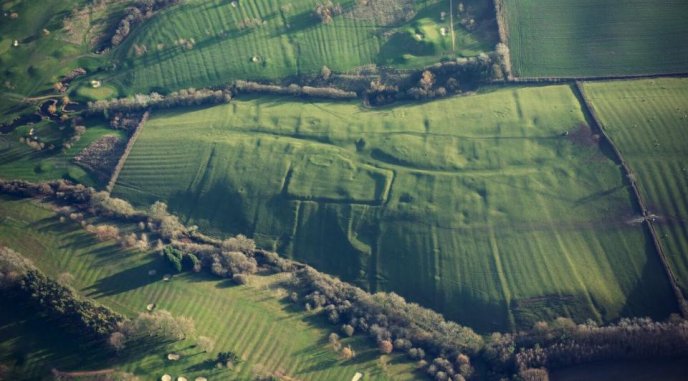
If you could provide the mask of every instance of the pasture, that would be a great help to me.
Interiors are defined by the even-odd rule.
[[[108,8],[97,8],[80,18],[71,16],[70,12],[74,9],[83,6],[86,2],[82,0],[73,0],[54,2],[47,6],[43,3],[27,0],[3,1],[0,5],[0,81],[0,123],[8,122],[25,113],[32,112],[33,98],[26,102],[25,97],[48,98],[55,95],[44,95],[52,90],[52,85],[75,68],[83,67],[91,71],[105,62],[104,57],[91,52],[95,35],[107,24],[110,16],[116,16],[124,4],[112,5]],[[68,31],[64,27],[68,24],[73,27]],[[13,46],[16,39],[18,46]],[[106,15],[105,10],[112,12]]]
[[[88,121],[89,126],[79,140],[66,150],[60,148],[63,141],[70,138],[65,130],[60,130],[60,124],[44,120],[36,124],[19,127],[11,133],[0,135],[0,176],[7,179],[22,179],[32,181],[43,181],[63,178],[93,186],[97,185],[98,180],[81,167],[77,166],[73,160],[74,156],[93,142],[102,137],[110,135],[125,139],[126,135],[121,131],[112,130],[101,122]],[[26,137],[31,129],[47,145],[52,144],[58,148],[52,150],[46,149],[37,151],[31,148],[27,144],[19,142],[20,137]]]
[[[168,282],[161,281],[163,274],[172,273],[172,267],[160,256],[126,251],[115,242],[99,242],[73,222],[61,223],[47,206],[28,201],[2,197],[0,205],[0,243],[23,253],[49,275],[55,277],[64,272],[74,275],[73,287],[81,293],[129,316],[145,311],[146,305],[152,303],[175,314],[193,317],[198,334],[215,338],[216,344],[214,353],[205,354],[186,341],[167,347],[117,357],[106,351],[85,352],[71,343],[70,339],[39,319],[30,311],[14,307],[2,310],[12,312],[0,315],[0,362],[12,365],[21,358],[17,379],[38,379],[54,368],[64,371],[115,368],[131,372],[144,379],[158,379],[163,373],[190,378],[202,376],[214,379],[253,380],[258,376],[279,375],[281,379],[316,380],[348,380],[358,371],[366,373],[366,380],[415,380],[414,366],[397,354],[380,358],[379,353],[366,338],[359,336],[343,339],[344,345],[350,344],[358,355],[350,361],[341,360],[327,342],[327,336],[334,327],[326,326],[323,317],[300,311],[281,300],[287,293],[279,288],[280,276],[252,276],[248,286],[234,286],[231,282],[200,274],[186,273],[175,276]],[[229,350],[239,354],[244,360],[232,370],[220,369],[203,363],[217,352]],[[164,355],[170,351],[178,351],[184,357],[177,363],[166,360]],[[149,270],[155,270],[157,274],[150,276]]]
[[[373,110],[351,103],[296,103],[284,98],[256,98],[205,109],[154,113],[134,146],[113,193],[143,206],[163,199],[189,223],[221,233],[244,233],[256,238],[260,245],[306,262],[369,289],[394,291],[481,331],[504,330],[531,325],[535,321],[561,315],[603,321],[634,315],[662,318],[675,311],[675,301],[652,246],[640,227],[626,223],[636,214],[619,168],[598,148],[569,85],[534,88],[508,88],[475,95]]]
[[[126,42],[114,52],[123,63],[121,73],[116,76],[128,93],[173,90],[181,88],[215,86],[238,79],[260,79],[275,80],[302,75],[319,75],[323,66],[328,66],[333,72],[349,72],[370,64],[400,67],[418,67],[437,62],[444,57],[471,56],[494,50],[496,29],[494,13],[488,0],[466,0],[466,10],[478,25],[470,32],[459,24],[459,16],[455,17],[456,50],[452,51],[450,33],[441,34],[449,29],[448,3],[436,0],[415,3],[407,0],[397,2],[385,1],[371,2],[341,1],[342,13],[333,17],[330,23],[324,24],[314,14],[317,0],[297,0],[286,3],[274,0],[239,1],[209,0],[187,2],[164,11],[134,30]]]
[[[630,166],[643,198],[651,212],[658,216],[654,224],[658,231],[660,241],[667,255],[684,294],[688,293],[688,104],[688,80],[668,78],[584,84],[585,93],[598,113],[604,128]]]
[[[584,77],[644,74],[678,73],[688,71],[688,44],[685,37],[688,33],[688,25],[685,21],[685,16],[688,12],[688,2],[673,0],[658,0],[654,1],[632,0],[620,1],[606,0],[566,0],[553,2],[545,0],[503,0],[505,10],[511,59],[515,75],[521,77]]]

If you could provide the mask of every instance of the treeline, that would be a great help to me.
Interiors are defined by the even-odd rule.
[[[534,373],[531,369],[556,369],[586,363],[603,361],[632,359],[643,360],[654,358],[688,356],[688,322],[676,315],[665,322],[657,322],[647,318],[624,318],[617,323],[605,326],[599,326],[595,323],[577,324],[566,318],[559,318],[551,323],[539,322],[531,330],[510,334],[493,334],[485,348],[484,357],[492,365],[491,369],[498,370],[506,374],[521,373]]]
[[[119,128],[131,118],[125,118],[124,113],[137,112],[149,109],[166,108],[225,103],[230,102],[234,94],[251,93],[342,100],[356,99],[361,94],[366,105],[379,106],[389,104],[399,100],[424,100],[462,93],[476,88],[479,83],[493,79],[501,80],[505,77],[502,68],[503,54],[494,53],[490,55],[484,53],[475,57],[455,59],[435,64],[420,70],[404,73],[380,72],[360,76],[352,75],[335,75],[325,66],[320,76],[312,78],[302,78],[298,80],[303,84],[275,84],[238,80],[225,87],[214,89],[205,88],[201,89],[190,88],[172,92],[168,95],[162,95],[156,92],[115,99],[88,102],[88,111],[93,113],[108,112],[123,113],[113,119],[113,126]]]
[[[477,355],[483,346],[483,339],[471,329],[450,321],[446,321],[442,315],[413,303],[408,303],[400,296],[393,293],[379,293],[371,294],[331,276],[322,274],[309,266],[294,272],[294,287],[302,296],[302,304],[307,308],[321,308],[331,323],[341,325],[343,331],[348,335],[356,330],[366,334],[376,341],[382,352],[390,353],[394,350],[405,352],[413,359],[423,360],[427,354],[435,357],[429,362],[425,362],[426,371],[439,380],[458,380],[470,377],[473,372],[469,356]],[[291,298],[298,301],[296,297]]]
[[[136,0],[132,6],[126,8],[124,17],[120,21],[110,41],[113,46],[119,45],[130,33],[132,28],[150,18],[159,10],[172,5],[179,3],[181,0]]]
[[[166,96],[154,92],[150,94],[137,94],[131,97],[93,101],[88,103],[88,110],[91,112],[106,112],[110,111],[123,112],[140,111],[148,109],[165,108],[211,104],[226,103],[230,101],[232,97],[230,89],[201,89],[189,88],[173,92]]]
[[[495,56],[483,53],[475,57],[463,58],[441,62],[413,72],[409,75],[391,80],[379,80],[371,82],[364,95],[364,102],[369,105],[376,106],[388,104],[400,100],[423,100],[437,98],[472,90],[480,83],[500,74],[493,73],[496,60]]]
[[[539,322],[532,329],[514,333],[493,333],[486,342],[469,328],[446,320],[440,314],[412,303],[393,293],[370,293],[300,263],[280,257],[275,253],[258,249],[252,239],[240,235],[222,241],[203,235],[194,228],[187,228],[173,215],[168,212],[165,204],[158,202],[145,211],[135,209],[126,201],[110,197],[107,193],[61,181],[37,184],[21,181],[0,181],[0,192],[23,197],[41,197],[60,203],[65,203],[85,213],[138,224],[160,240],[159,251],[178,269],[207,270],[218,276],[244,283],[249,275],[261,270],[291,273],[293,280],[289,285],[293,292],[288,299],[304,308],[320,312],[345,335],[350,336],[358,332],[369,336],[383,353],[402,352],[414,359],[436,380],[455,381],[479,377],[472,367],[478,363],[487,365],[487,379],[547,380],[548,370],[597,361],[688,356],[688,322],[676,316],[665,322],[656,322],[646,318],[624,319],[615,324],[600,327],[593,323],[578,324],[564,317],[549,323]],[[2,275],[0,284],[9,277]]]
[[[117,328],[119,323],[126,321],[123,316],[109,309],[90,300],[81,298],[74,290],[51,279],[44,274],[29,260],[8,248],[0,247],[0,288],[4,293],[16,296],[19,300],[27,302],[49,318],[58,321],[64,328],[78,337],[100,341],[106,340]]]
[[[278,95],[306,96],[316,98],[341,99],[353,99],[357,98],[356,92],[348,91],[333,87],[323,87],[301,86],[295,84],[291,84],[287,86],[282,86],[270,84],[263,84],[249,81],[239,80],[234,83],[233,87],[237,92],[258,93]]]

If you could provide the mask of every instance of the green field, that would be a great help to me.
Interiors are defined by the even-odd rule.
[[[688,292],[688,79],[654,79],[646,80],[594,83],[586,83],[584,87],[586,94],[597,111],[604,127],[629,165],[637,182],[641,194],[651,212],[659,216],[655,223],[661,243],[667,254],[684,295]]]
[[[245,99],[210,109],[155,113],[136,142],[113,193],[141,205],[166,199],[172,210],[185,216],[188,222],[221,233],[244,233],[255,237],[263,247],[272,248],[372,290],[392,290],[443,313],[448,317],[483,331],[529,326],[533,321],[563,315],[607,321],[621,316],[646,315],[663,318],[676,309],[672,294],[655,253],[641,227],[625,223],[636,214],[620,170],[596,145],[581,124],[586,124],[579,104],[568,86],[502,89],[467,97],[450,98],[424,104],[369,110],[352,103],[296,103],[280,98]]]
[[[75,278],[74,287],[82,293],[125,314],[133,315],[144,311],[147,304],[152,303],[177,315],[189,316],[195,320],[198,334],[216,338],[216,351],[230,350],[240,354],[245,361],[231,371],[202,366],[202,362],[212,357],[188,346],[191,342],[182,342],[166,350],[180,351],[185,357],[178,364],[164,359],[165,350],[112,359],[108,352],[83,353],[65,337],[20,309],[10,308],[11,313],[0,315],[0,362],[8,364],[21,357],[25,364],[17,370],[25,379],[34,379],[54,367],[61,370],[117,368],[132,372],[146,380],[157,379],[164,373],[189,377],[205,376],[211,379],[253,380],[255,375],[279,372],[285,377],[301,380],[349,380],[357,370],[366,374],[366,380],[409,380],[415,378],[413,364],[405,361],[402,355],[385,356],[387,364],[380,359],[378,351],[362,336],[344,339],[343,344],[351,344],[358,354],[352,361],[343,361],[327,343],[327,336],[333,327],[326,326],[324,318],[297,310],[281,300],[287,292],[276,287],[280,276],[252,276],[248,286],[234,286],[228,281],[220,281],[210,276],[188,273],[176,276],[169,282],[163,282],[160,277],[173,269],[158,255],[128,252],[113,242],[100,243],[74,223],[61,223],[49,208],[29,201],[19,201],[3,197],[0,204],[0,245],[8,246],[30,257],[47,274],[54,277],[63,272],[70,272]],[[154,277],[147,274],[152,268],[158,271]]]
[[[115,87],[108,85],[104,85],[98,88],[94,88],[89,84],[78,87],[73,93],[76,97],[85,101],[94,101],[113,98],[117,97],[118,91]]]
[[[685,37],[688,33],[688,24],[685,17],[688,12],[688,3],[680,0],[656,0],[652,1],[636,0],[615,1],[611,0],[564,0],[558,1],[536,0],[503,0],[506,11],[506,23],[508,27],[508,41],[514,73],[521,77],[584,77],[641,74],[677,73],[688,71],[688,44]]]
[[[33,128],[36,134],[45,142],[60,147],[62,140],[69,138],[56,122],[42,121],[37,124],[19,127],[10,134],[0,135],[0,176],[7,179],[23,179],[33,181],[42,181],[63,178],[83,183],[87,185],[97,185],[97,179],[93,177],[84,169],[76,165],[73,161],[74,156],[94,141],[104,136],[109,135],[117,136],[124,139],[126,135],[121,131],[115,131],[98,122],[91,123],[79,140],[69,149],[44,150],[36,151],[25,144],[19,142],[19,137],[28,136],[29,131]]]
[[[286,3],[275,0],[258,0],[233,2],[222,0],[196,0],[168,9],[134,30],[125,43],[117,49],[116,55],[123,63],[122,73],[116,76],[129,92],[170,91],[178,88],[215,86],[238,79],[278,79],[300,75],[317,75],[325,65],[335,72],[346,72],[366,65],[375,64],[403,67],[418,67],[437,62],[443,57],[472,56],[494,49],[496,29],[490,2],[483,0],[465,1],[478,23],[478,28],[470,33],[455,20],[456,51],[452,52],[450,34],[441,35],[440,28],[449,29],[449,16],[442,21],[440,15],[442,11],[448,12],[448,3],[437,0],[429,0],[415,4],[411,1],[390,2],[390,7],[378,5],[376,9],[352,0],[342,1],[343,13],[334,17],[331,23],[323,24],[313,15],[317,0],[297,0]],[[416,11],[411,20],[405,21],[402,13],[393,10],[405,4]]]
[[[84,0],[52,1],[49,6],[29,0],[12,0],[0,2],[0,72],[0,124],[9,121],[24,113],[31,112],[32,106],[31,102],[21,102],[26,97],[42,96],[51,91],[54,83],[77,67],[85,67],[89,72],[105,61],[103,57],[92,52],[92,38],[106,24],[109,17],[118,15],[116,10],[122,8],[124,4],[114,5],[89,13],[89,17],[82,17],[80,21],[73,23],[72,33],[63,29],[67,20],[71,19],[70,11],[84,5]],[[13,46],[14,39],[18,42],[18,46]],[[112,14],[105,14],[106,8]],[[13,12],[17,18],[12,17]]]

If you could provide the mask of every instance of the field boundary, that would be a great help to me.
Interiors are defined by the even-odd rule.
[[[126,147],[124,151],[120,157],[118,162],[114,169],[110,179],[107,185],[106,190],[109,195],[112,191],[117,180],[132,149],[142,130],[145,123],[150,115],[150,111],[146,111],[143,115],[139,123],[135,128],[133,133],[129,139],[127,143]]]
[[[625,80],[642,79],[665,78],[681,78],[688,77],[688,72],[678,72],[674,73],[635,74],[621,75],[600,76],[578,77],[515,77],[510,81],[519,84],[531,84],[564,83],[582,81],[602,81]]]
[[[511,51],[509,45],[509,37],[507,20],[504,8],[503,0],[494,0],[494,5],[499,39],[499,43],[503,44],[507,49],[502,58],[502,63],[508,81],[514,81],[516,78],[513,73],[513,69],[511,55]]]
[[[598,130],[603,138],[610,146],[614,154],[616,161],[620,163],[624,174],[633,193],[634,198],[642,213],[643,218],[643,222],[647,227],[659,258],[675,294],[680,312],[684,317],[688,317],[688,303],[684,297],[678,285],[676,277],[671,268],[667,257],[662,246],[655,228],[652,222],[653,218],[646,205],[641,195],[629,166],[623,157],[620,151],[615,145],[605,130],[596,112],[591,103],[586,96],[581,81],[575,81],[574,89],[576,96],[580,97],[584,113],[589,116],[594,129]]]

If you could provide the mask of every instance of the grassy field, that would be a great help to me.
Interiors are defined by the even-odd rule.
[[[74,156],[94,141],[106,135],[112,135],[125,139],[126,135],[121,131],[116,131],[105,126],[100,122],[89,122],[86,131],[72,147],[66,150],[58,149],[51,151],[47,149],[36,151],[26,144],[19,142],[19,138],[27,136],[32,127],[36,133],[46,145],[51,144],[60,147],[63,140],[69,138],[64,130],[60,130],[60,126],[56,123],[44,120],[34,125],[21,126],[11,133],[0,135],[0,176],[7,179],[22,179],[34,181],[40,181],[64,178],[94,186],[97,185],[97,179],[92,176],[84,169],[76,165],[73,161]]]
[[[658,0],[654,1],[628,0],[622,2],[610,0],[567,0],[554,2],[543,0],[504,0],[513,68],[516,75],[523,77],[581,77],[642,74],[675,73],[688,71],[688,44],[685,39],[688,29],[685,17],[688,11],[688,3],[676,0]]]
[[[49,5],[29,0],[12,0],[0,2],[0,81],[0,124],[9,121],[23,113],[31,112],[32,102],[21,102],[26,97],[43,96],[52,90],[52,85],[75,68],[84,67],[90,72],[106,61],[106,57],[92,53],[93,46],[92,41],[97,33],[106,25],[110,16],[117,16],[116,10],[122,8],[124,4],[112,5],[108,8],[97,9],[79,18],[71,17],[71,11],[84,5],[86,0],[53,1]],[[64,30],[67,20],[73,20],[71,32]],[[12,46],[16,39],[19,46]]]
[[[602,124],[629,164],[638,184],[641,195],[651,211],[659,216],[655,223],[661,243],[667,254],[684,294],[688,293],[688,105],[688,79],[654,79],[650,80],[624,81],[597,83],[586,83],[584,87],[586,94],[598,112]]]
[[[117,76],[128,92],[168,91],[186,87],[199,87],[216,85],[238,79],[275,79],[304,74],[319,74],[324,65],[336,72],[344,72],[369,64],[391,65],[401,67],[417,67],[436,62],[443,57],[470,56],[494,49],[496,29],[490,2],[483,0],[466,0],[467,8],[478,23],[478,28],[471,33],[460,25],[458,14],[455,20],[456,52],[452,51],[450,34],[442,35],[441,28],[449,29],[449,15],[441,19],[441,12],[448,12],[448,3],[437,0],[389,2],[374,8],[352,0],[342,1],[343,14],[334,17],[330,24],[322,24],[313,13],[317,0],[298,0],[287,3],[274,0],[263,0],[232,2],[221,0],[195,0],[166,10],[134,31],[116,54],[123,63],[122,74]],[[416,13],[408,22],[403,17],[406,12],[398,10],[406,6]]]
[[[189,341],[174,346],[123,358],[108,358],[105,352],[84,353],[61,334],[20,309],[8,308],[9,314],[0,314],[0,362],[13,363],[20,358],[24,364],[16,370],[26,379],[35,379],[53,367],[61,370],[117,368],[132,372],[144,379],[156,379],[164,373],[191,378],[202,375],[213,379],[253,380],[255,375],[277,372],[287,379],[310,380],[349,380],[357,370],[366,374],[366,380],[408,380],[417,378],[413,364],[407,362],[399,355],[381,357],[363,336],[344,339],[344,344],[351,344],[358,354],[353,360],[343,362],[327,343],[327,336],[332,328],[324,325],[324,318],[297,310],[281,300],[287,292],[276,287],[281,277],[253,276],[248,286],[234,286],[228,281],[219,281],[214,277],[188,273],[176,276],[169,282],[162,282],[161,277],[172,270],[169,264],[156,255],[136,253],[124,250],[112,242],[101,243],[72,223],[61,223],[49,208],[32,202],[0,198],[0,245],[8,246],[30,257],[47,275],[56,276],[63,272],[70,272],[75,278],[73,285],[79,291],[120,312],[131,315],[144,311],[147,304],[152,302],[174,314],[193,317],[199,334],[216,338],[216,351],[231,350],[241,355],[244,361],[233,370],[219,370],[202,364],[211,356],[189,346]],[[170,350],[180,351],[184,356],[179,363],[167,362],[163,356]],[[156,276],[148,276],[148,270],[157,270]]]
[[[618,168],[596,145],[587,128],[579,104],[568,86],[504,89],[471,96],[369,111],[353,103],[296,103],[280,98],[241,100],[225,106],[154,114],[132,151],[113,193],[142,205],[164,199],[190,223],[220,232],[245,233],[255,237],[262,246],[272,248],[372,290],[392,290],[482,331],[530,325],[535,320],[561,315],[608,321],[624,315],[648,315],[660,318],[674,311],[672,293],[651,245],[640,227],[625,223],[636,214]]]
[[[93,101],[112,98],[117,97],[118,91],[115,87],[108,85],[104,85],[98,88],[94,88],[89,85],[82,85],[73,92],[73,96],[81,100],[88,101]]]

